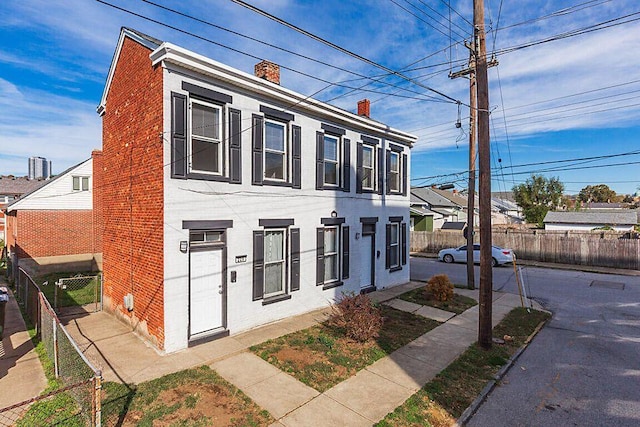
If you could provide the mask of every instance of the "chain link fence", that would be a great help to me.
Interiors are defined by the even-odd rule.
[[[101,426],[101,399],[102,381],[101,374],[86,358],[59,320],[55,312],[38,286],[24,270],[19,269],[16,281],[15,296],[36,329],[36,336],[40,339],[49,359],[53,364],[52,369],[59,387],[48,393],[0,410],[0,427],[9,426],[44,426],[53,425],[76,426]]]
[[[79,308],[86,312],[96,312],[102,310],[102,279],[100,274],[96,275],[90,276],[77,275],[73,277],[60,279],[55,282],[53,307],[57,313],[64,312],[65,314],[74,311],[70,308]]]

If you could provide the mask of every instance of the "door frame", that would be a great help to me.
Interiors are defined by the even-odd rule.
[[[208,229],[204,230],[192,229],[189,234],[192,232],[220,232],[222,236],[220,242],[213,243],[193,244],[189,241],[188,278],[188,324],[187,328],[188,346],[223,337],[229,335],[227,320],[227,229]],[[221,251],[222,255],[221,266],[222,264],[221,279],[221,287],[222,291],[221,296],[222,326],[217,328],[192,335],[191,330],[191,260],[190,252],[194,252],[216,251],[215,250]]]
[[[371,260],[371,284],[364,288],[360,287],[360,293],[363,294],[369,293],[377,290],[376,283],[376,232],[378,217],[361,217],[360,220],[361,224],[362,236],[371,236],[370,254]]]

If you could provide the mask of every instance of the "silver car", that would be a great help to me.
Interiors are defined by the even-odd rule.
[[[438,256],[439,260],[447,263],[460,262],[467,262],[467,246],[465,245],[457,248],[450,248],[439,251]],[[496,246],[492,246],[492,261],[491,265],[495,267],[496,266],[513,262],[514,252],[510,249],[504,249]],[[480,244],[474,244],[473,259],[475,264],[480,262]]]

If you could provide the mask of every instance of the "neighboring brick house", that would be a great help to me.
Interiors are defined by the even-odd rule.
[[[103,150],[99,198],[103,207],[104,305],[162,350],[171,353],[203,340],[207,340],[329,305],[343,292],[365,292],[409,281],[408,246],[409,198],[407,193],[410,149],[417,138],[369,118],[369,101],[360,101],[356,115],[279,86],[279,66],[265,61],[257,65],[255,77],[185,49],[128,29],[122,29],[98,111],[103,119]]]
[[[46,181],[40,187],[8,204],[5,209],[7,223],[6,242],[13,269],[13,276],[19,266],[35,273],[54,271],[68,271],[98,269],[101,265],[101,255],[100,238],[96,239],[93,203],[93,159],[89,159]]]
[[[12,175],[0,176],[0,240],[6,240],[6,233],[5,229],[6,221],[4,211],[7,205],[22,196],[38,188],[47,182],[43,180],[29,180],[27,176],[21,177],[16,177]]]

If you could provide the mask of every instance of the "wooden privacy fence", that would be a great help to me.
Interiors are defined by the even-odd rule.
[[[629,238],[629,233],[603,232],[548,231],[542,230],[503,230],[492,231],[492,243],[497,246],[513,249],[518,258],[522,259],[546,262],[640,270],[640,239],[634,238]],[[461,246],[466,242],[461,232],[443,231],[426,232],[411,231],[411,251],[435,253],[444,248]],[[476,231],[476,242],[478,236]]]

